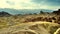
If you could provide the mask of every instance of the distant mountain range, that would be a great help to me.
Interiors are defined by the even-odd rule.
[[[13,15],[18,14],[24,14],[35,13],[40,13],[41,10],[45,12],[52,12],[53,10],[41,9],[22,9],[16,10],[18,9],[12,9],[6,8],[4,9],[0,8],[0,12],[4,11],[5,12],[9,13]]]

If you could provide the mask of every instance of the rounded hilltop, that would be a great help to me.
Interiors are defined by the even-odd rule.
[[[4,11],[2,11],[1,13],[0,11],[0,16],[9,16],[12,15]]]

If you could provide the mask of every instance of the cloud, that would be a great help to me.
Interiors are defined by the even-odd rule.
[[[3,4],[0,3],[0,8],[8,8],[19,9],[39,9],[40,8],[39,5],[29,2],[32,0],[3,0],[1,1],[0,2],[3,2],[1,3]]]
[[[0,8],[7,8],[20,9],[56,9],[60,8],[60,3],[59,5],[60,1],[60,0],[1,0],[0,3]]]
[[[14,5],[16,3],[11,1],[6,1],[6,3],[10,5]]]
[[[59,9],[60,7],[60,0],[32,0],[31,2],[39,5],[39,3],[41,8],[41,5],[43,9],[44,7],[48,9]]]
[[[0,3],[0,8],[8,8],[9,7],[10,9],[10,4],[9,6],[6,2],[6,0],[1,0]],[[11,5],[11,7],[12,7],[12,6]]]
[[[60,6],[60,0],[32,0],[32,2],[39,4],[45,5],[54,6]]]

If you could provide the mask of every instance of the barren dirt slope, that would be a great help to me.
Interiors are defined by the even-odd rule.
[[[40,22],[32,22],[24,23],[12,26],[8,27],[10,28],[5,28],[0,30],[0,34],[50,34],[48,30],[41,26],[42,23],[49,23],[51,22],[44,22],[38,21]],[[53,24],[54,24],[56,23],[51,23]],[[58,25],[57,23],[56,25]]]

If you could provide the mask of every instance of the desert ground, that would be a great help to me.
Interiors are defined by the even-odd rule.
[[[32,14],[18,15],[6,16],[0,17],[0,34],[60,34],[60,15],[49,13],[51,14],[45,13],[43,14]]]

